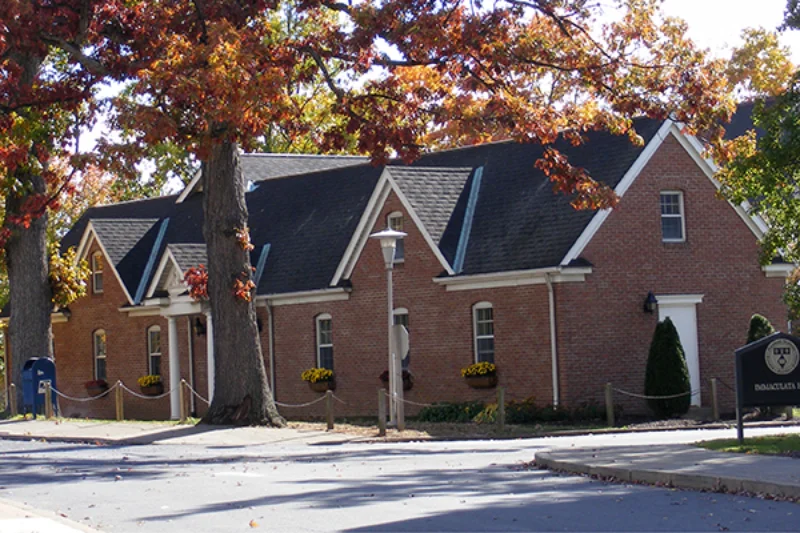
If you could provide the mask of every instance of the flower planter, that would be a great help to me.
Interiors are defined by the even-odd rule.
[[[87,393],[91,397],[95,397],[99,396],[108,390],[108,385],[104,386],[92,386],[86,387]]]
[[[157,396],[163,394],[164,390],[162,382],[157,384],[146,386],[140,386],[140,390],[143,395],[150,396]]]
[[[335,390],[335,380],[328,381],[308,382],[309,386],[312,391],[319,392],[325,392],[329,390]]]
[[[467,384],[472,388],[479,389],[483,389],[492,388],[496,386],[498,381],[497,379],[497,375],[484,375],[480,376],[473,376],[465,377]]]

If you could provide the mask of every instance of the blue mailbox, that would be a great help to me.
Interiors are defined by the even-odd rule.
[[[32,358],[25,362],[22,373],[23,396],[24,412],[30,411],[35,417],[38,412],[44,412],[45,398],[45,383],[50,383],[51,388],[56,388],[56,378],[55,365],[53,360],[46,357],[40,358]],[[54,413],[57,409],[56,394],[52,394],[52,401]]]

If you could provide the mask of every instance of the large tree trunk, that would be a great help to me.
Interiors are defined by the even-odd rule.
[[[16,226],[6,245],[6,259],[10,291],[11,312],[8,333],[11,354],[12,380],[18,387],[18,406],[22,407],[22,368],[25,361],[33,357],[52,357],[51,328],[50,316],[52,308],[51,293],[48,276],[49,272],[46,231],[47,225],[46,215],[32,221],[28,228]],[[17,176],[18,181],[29,184],[31,193],[39,194],[45,192],[45,181],[41,175]],[[8,196],[6,204],[7,216],[21,214],[21,207],[28,195],[23,194],[16,196]]]
[[[32,221],[27,228],[10,223],[8,218],[25,214],[22,208],[30,195],[46,194],[46,184],[43,176],[25,169],[18,169],[12,179],[21,185],[18,195],[9,191],[6,200],[6,227],[12,228],[12,235],[5,247],[7,268],[10,292],[9,297],[11,312],[6,349],[11,351],[12,381],[17,385],[18,397],[17,405],[22,407],[22,368],[25,361],[33,357],[52,357],[51,326],[50,318],[52,307],[51,291],[48,278],[49,268],[47,249],[47,218],[46,214]],[[43,59],[32,54],[14,58],[22,68],[21,86],[33,86]]]
[[[236,231],[247,226],[248,213],[245,201],[245,188],[236,145],[232,142],[225,141],[214,144],[202,169],[204,182],[204,235],[207,245],[208,267],[208,291],[213,318],[215,363],[215,388],[212,403],[203,422],[215,424],[231,424],[284,426],[285,421],[278,412],[269,390],[259,337],[254,298],[248,302],[234,295],[234,284],[237,279],[252,280],[252,273],[249,252],[243,249],[236,237]]]

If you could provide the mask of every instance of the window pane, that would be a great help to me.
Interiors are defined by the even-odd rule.
[[[96,379],[101,380],[107,380],[106,366],[106,362],[105,358],[97,358],[96,361]]]
[[[403,216],[393,216],[388,219],[388,225],[392,230],[399,231],[403,231]],[[398,239],[396,242],[395,257],[395,261],[404,260],[404,239]]]
[[[679,217],[662,217],[662,235],[663,239],[676,240],[683,240],[682,227],[682,219]]]
[[[150,356],[150,363],[149,374],[156,375],[161,375],[160,367],[161,363],[161,356]]]
[[[105,333],[96,333],[95,336],[95,356],[106,356],[106,337]]]
[[[151,330],[149,333],[149,354],[161,354],[160,337],[160,330]]]
[[[93,274],[93,288],[94,292],[102,292],[103,290],[103,276],[102,272],[98,273]]]
[[[678,194],[668,193],[670,194],[661,194],[661,215],[680,215],[680,195]]]
[[[319,365],[321,368],[325,368],[333,370],[333,346],[322,347],[322,345],[319,349]]]
[[[477,309],[477,319],[479,322],[486,321],[493,321],[493,308],[483,308],[481,309]]]
[[[332,344],[332,336],[331,332],[332,328],[331,319],[324,320],[318,320],[319,336],[319,344],[321,345]]]
[[[477,358],[478,362],[494,362],[494,340],[493,336],[488,338],[478,339],[477,342],[478,351]]]
[[[402,325],[406,327],[407,330],[408,328],[408,314],[395,314],[394,317],[394,324],[397,325]]]

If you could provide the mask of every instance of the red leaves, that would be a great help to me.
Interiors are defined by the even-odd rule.
[[[255,283],[250,278],[249,274],[245,272],[242,272],[237,279],[234,280],[233,291],[235,297],[240,300],[247,302],[251,302],[256,288]]]
[[[208,273],[205,266],[201,264],[197,267],[189,268],[184,275],[184,282],[189,286],[189,294],[192,299],[196,301],[204,301],[209,299],[208,290]]]

